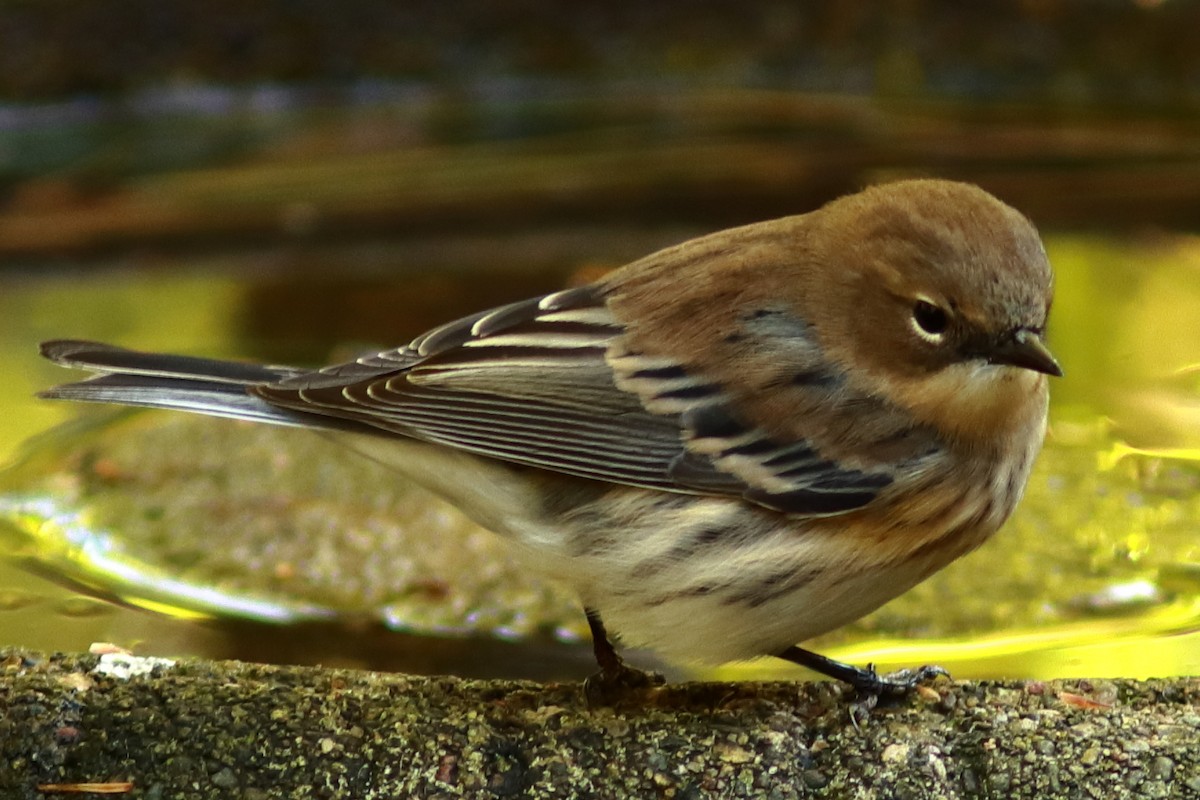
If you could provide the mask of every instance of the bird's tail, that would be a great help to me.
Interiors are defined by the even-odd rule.
[[[74,340],[54,340],[41,344],[41,355],[62,366],[89,370],[97,374],[88,379],[55,387],[39,393],[38,397],[181,410],[216,416],[295,426],[338,428],[346,426],[345,422],[333,418],[276,407],[248,391],[251,386],[272,383],[308,371],[291,367],[269,366],[194,357],[140,352],[100,343]]]

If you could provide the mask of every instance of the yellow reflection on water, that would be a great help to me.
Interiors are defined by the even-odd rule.
[[[0,389],[0,465],[11,459],[24,439],[78,413],[65,405],[35,401],[34,393],[71,374],[39,358],[38,342],[56,338],[87,338],[120,342],[131,347],[229,354],[241,285],[237,281],[202,270],[203,265],[192,265],[193,272],[104,272],[100,274],[69,274],[40,280],[11,278],[0,284],[0,370],[4,376]]]
[[[946,667],[954,677],[962,679],[1029,678],[1048,679],[1076,677],[1110,678],[1115,677],[1146,678],[1200,673],[1200,598],[1194,597],[1126,619],[1101,620],[1042,629],[1020,629],[983,634],[961,639],[922,639],[918,641],[879,639],[823,650],[824,654],[854,664],[874,663],[881,673],[929,663]],[[715,679],[784,679],[798,675],[799,669],[770,660],[730,665],[711,672]]]
[[[1120,240],[1078,235],[1048,237],[1048,251],[1057,271],[1057,291],[1049,340],[1067,375],[1054,384],[1050,435],[1024,501],[1011,523],[987,545],[875,614],[814,644],[832,656],[891,669],[923,662],[941,663],[960,677],[1153,676],[1200,672],[1200,416],[1200,240],[1189,236]],[[0,404],[0,460],[13,456],[20,441],[76,413],[69,405],[34,402],[32,393],[69,375],[36,356],[38,340],[62,337],[96,338],[142,348],[224,356],[248,352],[239,327],[246,312],[246,283],[196,270],[181,276],[129,274],[17,281],[0,292]],[[139,561],[141,588],[133,592],[118,562],[71,555],[74,578],[102,590],[124,585],[124,599],[155,610],[186,615],[219,614],[221,605],[196,601],[214,586],[159,569],[151,554]],[[764,661],[717,670],[719,677],[796,675],[792,668]],[[0,607],[0,642],[42,647],[34,629],[5,626],[6,609]],[[378,602],[342,597],[338,613],[377,613]],[[36,552],[50,563],[59,542],[46,540]],[[488,610],[463,608],[463,628]],[[564,622],[559,635],[571,640],[580,629]],[[263,576],[264,584],[278,585],[279,574]],[[226,445],[217,458],[237,458]]]

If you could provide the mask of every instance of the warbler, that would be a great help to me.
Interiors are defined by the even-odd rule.
[[[1046,429],[1049,377],[1063,373],[1043,341],[1052,298],[1052,271],[1036,229],[1023,215],[976,186],[943,180],[911,180],[871,187],[806,213],[714,233],[646,256],[592,283],[473,314],[433,329],[403,346],[318,370],[143,353],[91,342],[62,340],[42,344],[46,358],[98,374],[42,393],[41,397],[167,408],[292,426],[335,429],[514,543],[534,565],[576,589],[588,614],[602,685],[634,685],[642,679],[617,656],[605,628],[674,660],[715,663],[774,655],[844,680],[869,695],[901,693],[941,670],[929,667],[888,676],[824,658],[797,643],[856,620],[981,544],[1002,526],[1021,497]]]

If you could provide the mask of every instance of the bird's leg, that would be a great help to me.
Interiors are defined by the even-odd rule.
[[[850,684],[868,704],[872,705],[880,699],[903,697],[920,685],[938,676],[948,676],[948,672],[940,666],[923,666],[914,670],[907,669],[881,676],[870,663],[865,669],[837,661],[797,646],[790,646],[780,653],[778,657],[833,678]]]
[[[627,691],[654,687],[664,683],[664,678],[657,673],[647,672],[628,666],[618,654],[608,637],[605,627],[598,612],[589,608],[585,612],[593,642],[593,651],[600,671],[585,680],[584,689],[589,702],[595,705],[603,705],[611,703]]]

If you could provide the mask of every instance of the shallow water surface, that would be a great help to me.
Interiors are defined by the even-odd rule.
[[[36,357],[36,341],[58,337],[97,338],[139,348],[313,363],[403,341],[441,319],[554,288],[591,265],[568,257],[541,270],[500,272],[470,281],[435,280],[416,268],[408,278],[304,279],[245,270],[216,256],[168,272],[121,269],[5,280],[0,287],[0,367],[9,378],[1,388],[0,451],[11,464],[0,477],[0,516],[8,558],[0,598],[0,641],[46,649],[82,649],[92,640],[115,640],[149,653],[182,653],[480,674],[563,676],[587,674],[585,631],[571,595],[524,570],[500,542],[424,492],[318,435],[159,412],[113,412],[34,401],[31,393],[70,376]],[[961,676],[1149,676],[1200,672],[1200,239],[1164,234],[1117,238],[1050,233],[1046,243],[1058,277],[1049,341],[1067,374],[1054,384],[1048,441],[1018,513],[993,541],[876,613],[813,644],[838,657],[890,667],[935,660]],[[722,676],[795,674],[787,666],[764,662],[722,668]],[[19,443],[64,421],[67,427]]]

